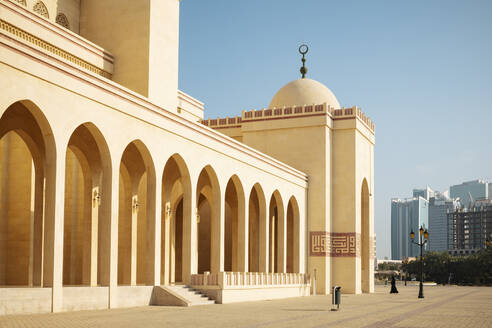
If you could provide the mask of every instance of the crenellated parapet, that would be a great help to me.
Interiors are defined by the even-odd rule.
[[[296,118],[313,116],[328,115],[334,120],[352,118],[357,118],[362,122],[373,132],[375,132],[375,126],[373,121],[367,116],[363,112],[360,108],[356,106],[345,108],[336,109],[326,104],[297,106],[278,108],[263,109],[259,110],[243,111],[241,116],[202,120],[202,124],[212,128],[229,128],[240,127],[242,123],[269,120]]]
[[[202,120],[202,124],[209,127],[214,128],[228,128],[241,127],[242,122],[243,120],[241,116],[221,118],[211,119]]]

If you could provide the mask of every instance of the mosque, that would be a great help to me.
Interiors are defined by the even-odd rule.
[[[332,286],[341,286],[344,294],[372,293],[374,289],[374,154],[375,130],[373,122],[357,107],[342,108],[334,95],[325,85],[307,78],[304,65],[301,78],[282,86],[265,109],[240,112],[238,116],[204,120],[204,104],[178,88],[179,0],[0,0],[0,314],[55,312],[153,305],[188,305],[250,301],[331,293]]]

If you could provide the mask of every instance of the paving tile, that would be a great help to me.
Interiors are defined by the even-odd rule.
[[[488,328],[492,327],[492,287],[429,286],[424,288],[425,299],[418,299],[418,286],[399,286],[400,293],[396,295],[389,294],[389,286],[377,286],[375,294],[353,295],[342,295],[342,303],[340,311],[331,311],[331,296],[316,296],[270,301],[251,302],[221,305],[208,305],[188,308],[172,307],[149,307],[96,311],[88,311],[35,315],[0,316],[0,328],[41,328],[74,327],[79,328],[144,327],[148,328],[157,327],[185,327],[271,328],[304,327],[310,328],[333,327],[389,327],[406,328],[433,327]]]

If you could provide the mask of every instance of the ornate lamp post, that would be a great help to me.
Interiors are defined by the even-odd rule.
[[[429,234],[428,231],[421,226],[419,230],[419,242],[414,242],[415,234],[412,228],[410,235],[412,242],[420,247],[420,276],[419,293],[418,298],[424,298],[423,291],[423,246],[427,243]]]

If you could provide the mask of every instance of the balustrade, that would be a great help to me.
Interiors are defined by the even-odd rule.
[[[310,285],[311,282],[309,274],[299,273],[268,273],[246,272],[222,272],[214,274],[207,272],[200,274],[193,274],[191,278],[191,286],[199,288],[207,288],[207,287],[224,289],[227,288],[256,288],[261,287],[265,288],[285,286],[302,285]]]

